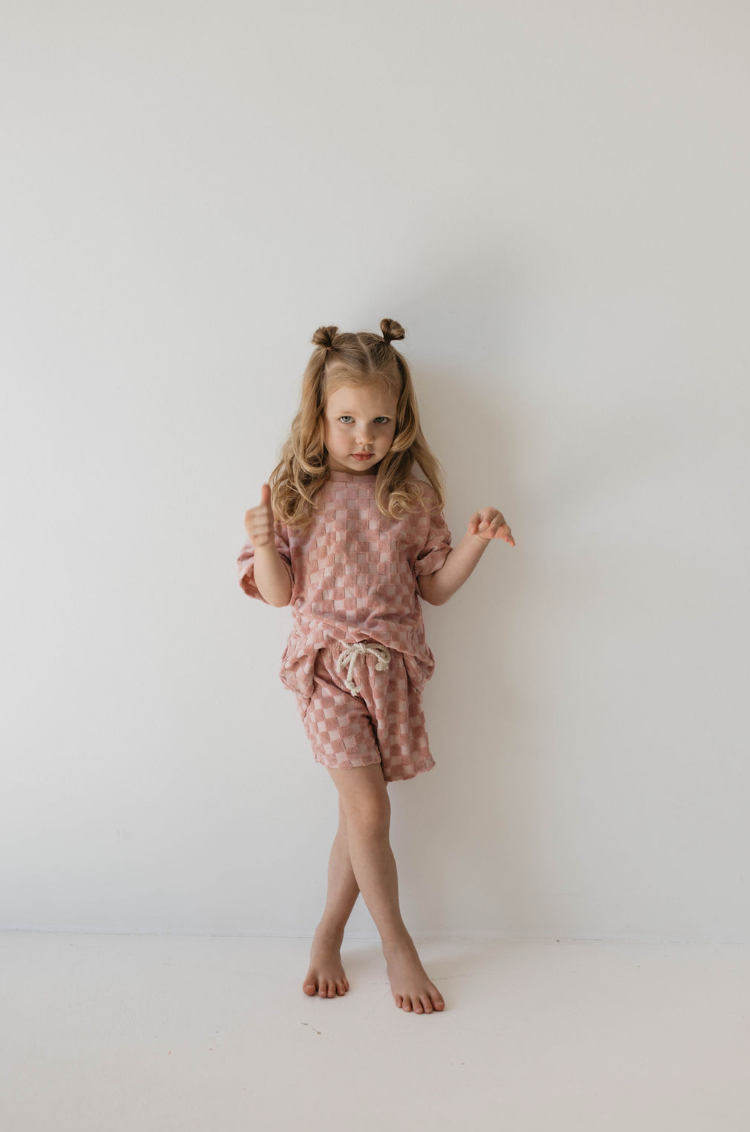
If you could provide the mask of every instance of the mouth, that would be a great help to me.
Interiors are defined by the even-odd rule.
[[[375,453],[356,453],[352,454],[352,458],[355,458],[362,461],[370,459]]]

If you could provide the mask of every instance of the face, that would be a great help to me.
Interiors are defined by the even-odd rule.
[[[395,434],[397,401],[382,384],[357,388],[344,385],[330,394],[325,412],[325,442],[329,457],[329,467],[333,470],[344,471],[354,475],[370,475],[389,450]],[[357,460],[353,454],[367,451],[374,454],[367,460]]]

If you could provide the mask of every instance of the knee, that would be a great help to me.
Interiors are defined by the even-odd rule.
[[[350,798],[344,801],[343,806],[344,819],[348,830],[355,828],[360,834],[364,833],[370,836],[376,837],[381,836],[388,831],[390,823],[390,800],[385,790],[381,792],[369,792],[364,796]]]

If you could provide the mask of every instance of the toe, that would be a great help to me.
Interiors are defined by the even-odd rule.
[[[327,982],[325,979],[321,979],[319,983],[319,989],[318,994],[322,997],[327,997]]]
[[[433,1012],[433,1007],[429,995],[425,994],[421,995],[421,999],[423,1006],[425,1012],[429,1013]]]
[[[346,988],[343,982],[340,980],[337,985],[338,994],[342,995],[346,993]]]
[[[404,996],[404,1002],[403,1009],[409,1013],[412,1009],[412,1004],[410,998]]]
[[[328,985],[328,997],[336,997],[336,989],[335,984],[331,981]]]
[[[303,987],[304,992],[309,995],[314,995],[316,992],[315,983],[306,983]]]
[[[414,1002],[414,1011],[417,1013],[424,1013],[424,1008],[422,1003],[419,997],[415,997]]]
[[[444,1001],[441,997],[437,997],[433,999],[434,1005],[436,1010],[440,1010],[444,1009]]]
[[[395,998],[396,1004],[398,1008],[402,1008],[403,1006],[403,997],[400,995],[396,995]]]

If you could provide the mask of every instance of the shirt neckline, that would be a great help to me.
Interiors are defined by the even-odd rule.
[[[372,474],[356,475],[334,469],[330,469],[328,478],[333,481],[342,482],[353,482],[370,481],[375,482],[377,478],[377,474]]]

